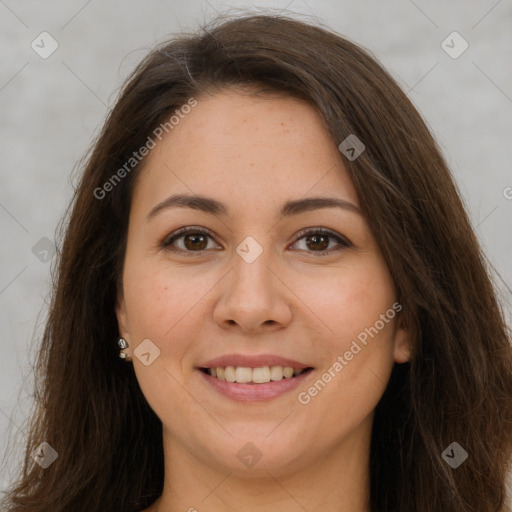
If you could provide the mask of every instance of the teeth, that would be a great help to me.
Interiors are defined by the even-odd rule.
[[[272,381],[278,381],[282,379],[283,379],[284,375],[283,374],[283,370],[282,366],[272,366],[270,369],[270,377]]]
[[[235,374],[235,378],[236,382],[241,383],[247,383],[252,381],[252,369],[248,367],[236,367]]]
[[[227,381],[231,382],[235,382],[236,380],[236,374],[235,367],[231,366],[227,366],[224,371],[225,379]]]
[[[289,367],[284,367],[283,370],[283,374],[285,378],[289,378],[293,377],[293,372],[294,372],[293,368]]]
[[[208,373],[212,376],[224,381],[243,383],[267,383],[271,381],[278,381],[284,378],[291,378],[300,375],[305,369],[295,369],[291,367],[273,366],[267,366],[254,368],[246,367],[240,367],[229,366],[225,367],[208,368]]]
[[[266,367],[262,367],[254,368],[252,371],[252,381],[256,383],[265,383],[270,382],[271,378],[270,370],[268,366]]]

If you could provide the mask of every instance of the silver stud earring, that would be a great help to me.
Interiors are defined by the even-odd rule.
[[[121,351],[127,348],[128,348],[128,344],[126,340],[122,337],[118,339],[118,345]],[[128,362],[132,360],[131,356],[128,354],[121,352],[120,351],[119,357],[123,359]]]

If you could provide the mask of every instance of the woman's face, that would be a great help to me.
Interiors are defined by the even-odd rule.
[[[163,423],[164,441],[172,452],[215,469],[245,472],[258,468],[276,475],[308,466],[337,453],[358,455],[368,445],[374,409],[385,390],[394,362],[405,362],[409,357],[407,333],[400,324],[395,286],[368,224],[359,211],[358,198],[337,147],[319,114],[310,106],[294,98],[249,96],[241,91],[224,92],[198,98],[198,104],[150,151],[134,191],[130,214],[123,283],[116,309],[121,335],[128,340],[136,375],[147,401]],[[174,235],[182,227],[191,227],[190,233]],[[208,367],[222,368],[212,375],[205,373]],[[340,206],[326,203],[326,199],[338,201]],[[183,196],[179,202],[168,199],[177,195]]]

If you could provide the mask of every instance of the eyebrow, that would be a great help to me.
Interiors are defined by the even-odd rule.
[[[199,195],[178,194],[168,197],[156,205],[149,213],[146,218],[147,222],[164,210],[171,208],[188,208],[219,216],[225,216],[229,215],[229,209],[227,205],[215,199]],[[338,207],[362,215],[360,208],[354,204],[343,199],[331,197],[309,197],[296,200],[290,200],[284,203],[279,212],[280,219],[310,211],[326,208]]]

